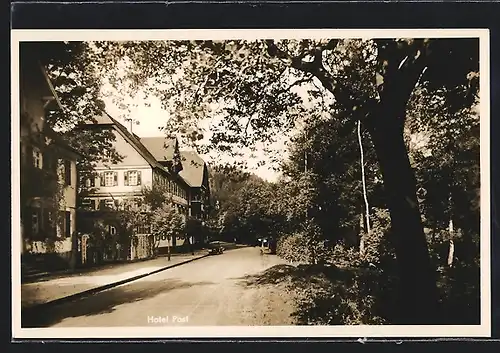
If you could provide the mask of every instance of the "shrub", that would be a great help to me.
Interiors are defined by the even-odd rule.
[[[362,257],[362,265],[374,266],[378,268],[385,268],[392,267],[395,262],[395,252],[391,243],[391,223],[389,211],[384,209],[375,208],[372,217],[372,227],[369,235],[365,234],[363,237],[365,244],[365,251]]]
[[[392,267],[395,262],[395,253],[390,242],[390,219],[389,212],[384,209],[374,209],[372,220],[372,226],[370,234],[365,234],[361,236],[364,243],[364,253],[361,255],[359,247],[348,246],[345,241],[340,241],[333,247],[333,254],[334,264],[340,267],[373,267],[381,269]]]
[[[378,298],[385,289],[380,272],[371,270],[347,269],[339,269],[323,273],[307,280],[303,285],[295,285],[298,299],[298,309],[294,315],[300,324],[315,325],[375,325],[387,323],[387,319],[382,315],[383,311]]]
[[[277,243],[277,255],[285,260],[293,262],[304,263],[308,263],[309,257],[308,257],[306,240],[304,234],[300,232],[298,232],[288,235],[281,235]]]
[[[295,232],[289,235],[283,234],[278,238],[277,245],[277,254],[285,260],[294,262],[311,264],[324,263],[328,263],[332,262],[333,256],[333,251],[328,245],[327,241],[323,238],[319,227],[313,222],[311,221],[304,224],[303,229]]]

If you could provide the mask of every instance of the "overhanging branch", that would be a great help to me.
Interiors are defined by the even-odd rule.
[[[333,39],[324,45],[320,45],[315,48],[313,52],[305,51],[297,56],[293,56],[278,47],[273,40],[266,40],[267,50],[268,54],[271,56],[288,62],[291,67],[297,70],[311,74],[317,77],[325,88],[335,94],[336,87],[337,85],[334,78],[326,69],[323,64],[323,52],[327,50],[334,50],[339,43],[339,39]],[[305,61],[304,59],[312,54],[313,58],[313,61]]]

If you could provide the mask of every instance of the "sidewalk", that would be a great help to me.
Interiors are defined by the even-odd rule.
[[[21,284],[21,308],[24,309],[43,304],[88,291],[96,290],[103,286],[112,287],[114,283],[123,282],[136,277],[146,275],[153,272],[200,258],[207,256],[207,250],[200,250],[195,252],[195,255],[189,254],[173,254],[169,262],[166,256],[144,261],[112,265],[80,273],[55,275],[46,277],[30,283],[25,283]]]

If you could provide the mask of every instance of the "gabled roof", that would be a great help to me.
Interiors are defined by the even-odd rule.
[[[157,161],[162,162],[170,161],[173,159],[177,140],[176,138],[160,137],[144,137],[140,139],[140,140],[156,159]]]
[[[96,123],[88,125],[112,126],[127,140],[146,161],[153,167],[161,169],[166,171],[165,169],[156,159],[150,152],[141,142],[139,138],[134,134],[130,133],[126,127],[110,116],[107,112],[103,111],[101,115],[94,117],[96,119]]]
[[[64,106],[63,106],[57,93],[52,83],[44,66],[38,61],[38,66],[39,66],[42,73],[49,89],[58,107],[61,111],[65,112]]]
[[[183,169],[179,174],[183,179],[187,180],[190,185],[194,187],[201,187],[203,184],[205,168],[205,162],[196,152],[192,151],[181,151],[181,158]]]
[[[114,125],[119,123],[108,114],[109,113],[103,112],[101,115],[93,117],[96,121],[95,125]]]
[[[192,151],[180,151],[181,158],[182,170],[178,173],[191,187],[202,187],[203,182],[205,163],[203,159],[199,155]],[[161,137],[142,137],[140,140],[148,149],[159,162],[165,162],[173,160],[175,150],[178,143],[177,138]]]

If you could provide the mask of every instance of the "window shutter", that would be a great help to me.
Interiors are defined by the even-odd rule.
[[[100,181],[100,186],[105,186],[105,184],[104,173],[99,173]]]
[[[65,236],[68,237],[71,235],[71,215],[69,211],[66,211],[65,214]]]
[[[117,186],[118,184],[118,173],[116,172],[114,172],[114,186]]]
[[[64,162],[65,178],[66,185],[71,185],[72,182],[71,177],[71,163],[69,160],[65,160]]]
[[[141,171],[137,171],[137,185],[141,185]]]
[[[129,185],[128,179],[128,175],[129,173],[130,172],[126,171],[124,173],[124,185],[127,186]]]
[[[91,187],[95,187],[95,176],[91,176],[90,181],[90,183]]]

